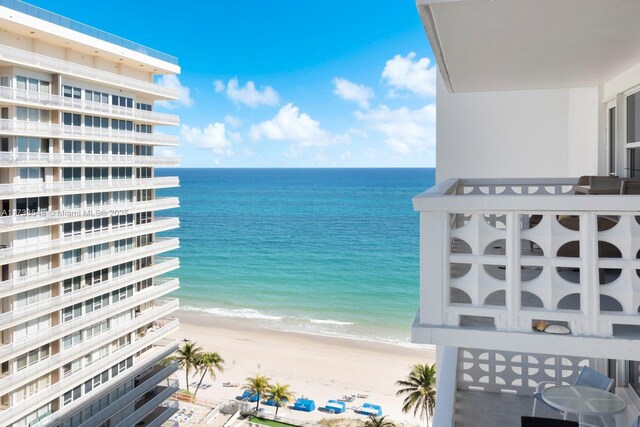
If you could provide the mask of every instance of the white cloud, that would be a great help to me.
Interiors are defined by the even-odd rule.
[[[384,105],[366,112],[357,111],[355,114],[358,119],[366,123],[368,127],[379,132],[385,136],[385,141],[390,148],[404,156],[414,151],[425,151],[433,147],[435,143],[435,122],[436,114],[435,105],[429,104],[422,108],[414,110],[404,107],[392,109]]]
[[[412,52],[405,57],[396,54],[392,59],[386,61],[384,69],[382,73],[382,77],[391,88],[390,95],[395,96],[400,92],[409,92],[424,97],[435,96],[436,90],[436,65],[431,65],[431,61],[426,57],[416,60],[416,54]]]
[[[178,100],[174,101],[160,101],[155,104],[171,109],[179,107],[181,105],[187,107],[193,106],[193,100],[190,95],[190,89],[186,86],[182,85],[177,75],[169,74],[166,75],[161,75],[157,82],[158,85],[174,89],[178,91]]]
[[[176,157],[177,155],[176,151],[172,149],[166,148],[164,148],[160,150],[160,156],[163,157]]]
[[[303,147],[318,146],[327,146],[347,140],[349,136],[336,136],[321,128],[319,122],[311,118],[308,114],[300,112],[298,107],[294,106],[291,102],[280,109],[274,118],[252,126],[250,130],[250,137],[254,140],[293,141]]]
[[[334,78],[333,82],[335,87],[334,88],[333,93],[348,101],[354,101],[358,103],[361,108],[369,108],[369,100],[374,97],[374,93],[372,89],[366,86],[354,83],[348,80],[341,78]]]
[[[180,134],[183,141],[201,148],[212,150],[215,154],[233,154],[233,150],[231,148],[231,142],[228,136],[225,128],[225,124],[216,122],[217,123],[210,123],[206,128],[202,129],[195,127],[191,127],[187,125],[182,125]]]
[[[257,107],[261,105],[272,106],[278,105],[280,101],[278,93],[270,86],[266,86],[258,89],[253,81],[248,81],[244,86],[240,86],[238,79],[234,77],[226,85],[226,94],[229,99],[236,103],[246,105],[253,108]],[[217,93],[225,92],[225,84],[218,80],[214,82],[214,88]]]
[[[225,86],[224,82],[220,80],[216,80],[215,82],[214,80],[214,89],[216,93],[219,93],[224,92],[225,88]]]
[[[224,120],[226,124],[232,127],[238,127],[242,125],[242,120],[239,119],[231,115],[226,115],[228,116],[225,116]]]

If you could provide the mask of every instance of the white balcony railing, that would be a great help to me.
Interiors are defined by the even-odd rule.
[[[27,214],[5,216],[0,218],[0,231],[4,231],[15,230],[39,226],[60,224],[82,220],[104,217],[107,213],[120,211],[128,214],[147,211],[155,211],[180,207],[178,197],[167,197],[146,201],[123,203],[117,203],[86,208],[62,209],[64,210],[36,212]]]
[[[57,109],[74,112],[91,113],[126,119],[133,119],[140,121],[163,125],[179,125],[179,117],[176,115],[112,105],[111,103],[103,103],[37,92],[7,87],[0,87],[0,101],[10,102],[14,104],[25,105],[50,109]]]
[[[21,277],[17,277],[6,281],[0,282],[0,297],[4,297],[13,293],[27,290],[42,286],[57,281],[63,280],[110,266],[177,249],[179,248],[179,239],[175,238],[157,238],[154,243],[144,246],[98,258],[60,267]]]
[[[148,288],[140,292],[135,294],[131,297],[85,315],[81,317],[40,331],[18,340],[5,344],[0,345],[0,360],[7,360],[20,352],[24,353],[45,343],[59,339],[81,328],[103,320],[119,313],[129,310],[142,303],[151,301],[178,289],[180,282],[176,280],[165,284]],[[175,309],[178,307],[178,300],[167,300],[161,305],[155,306],[140,313],[140,317],[148,311],[152,311],[159,306],[163,307],[167,306],[167,313],[172,312],[168,309],[172,307]]]
[[[640,195],[575,195],[576,179],[503,179],[459,180],[451,179],[414,198],[414,208],[421,213],[421,306],[413,332],[431,328],[426,341],[458,346],[472,346],[470,334],[463,341],[435,339],[445,333],[466,328],[525,333],[535,338],[539,333],[532,331],[533,322],[539,320],[568,326],[573,336],[592,337],[611,337],[640,331]],[[504,335],[502,341],[512,345]]]
[[[145,402],[130,415],[126,418],[116,425],[116,427],[127,427],[137,425],[138,421],[143,418],[162,403],[169,398],[176,392],[180,390],[179,383],[175,378],[174,380],[170,380],[168,386],[159,385],[155,388],[156,394],[154,395]]]
[[[106,128],[64,125],[54,123],[36,122],[8,119],[0,119],[0,133],[8,135],[15,135],[36,136],[54,138],[79,139],[87,139],[99,141],[116,142],[133,142],[157,145],[178,146],[178,137],[174,135],[166,135],[155,133],[146,133]]]
[[[6,152],[0,152],[0,163],[4,166],[24,167],[29,166],[104,166],[119,165],[142,166],[175,166],[180,162],[178,157],[125,155],[95,154],[45,153]]]
[[[95,296],[100,295],[123,286],[158,276],[179,268],[179,258],[162,258],[158,257],[155,264],[131,272],[131,273],[120,276],[92,286],[86,286],[78,291],[47,299],[43,301],[18,308],[8,312],[0,314],[0,325],[5,329],[27,320],[30,318],[40,316],[63,308],[71,304],[75,301],[82,301]],[[156,281],[160,283],[166,278],[157,278]]]
[[[19,387],[33,378],[37,378],[74,360],[83,355],[95,350],[109,342],[119,338],[128,333],[134,332],[139,327],[143,326],[150,321],[151,316],[145,316],[144,320],[140,320],[137,317],[134,322],[117,326],[103,333],[88,339],[67,350],[64,350],[40,362],[15,373],[0,379],[0,384],[2,390],[9,391]],[[145,347],[157,341],[178,330],[180,322],[176,319],[164,325],[160,328],[148,333],[140,339],[132,342],[135,346],[134,350]]]
[[[137,225],[133,224],[117,228],[111,228],[78,235],[21,246],[16,246],[0,249],[0,262],[6,263],[13,262],[73,249],[89,247],[96,244],[134,237],[146,234],[156,233],[169,230],[174,229],[179,227],[179,218],[160,217],[149,223]]]
[[[167,366],[161,368],[155,373],[138,384],[129,392],[112,402],[102,410],[84,421],[84,422],[77,427],[91,427],[99,425],[107,420],[125,407],[133,402],[147,392],[151,388],[167,378],[178,370],[178,363],[174,361]]]
[[[85,369],[67,377],[24,400],[17,404],[12,406],[4,411],[0,411],[0,421],[5,425],[18,418],[34,408],[39,402],[47,401],[58,396],[66,390],[71,389],[96,375],[97,373],[109,368],[116,363],[135,353],[135,349],[140,349],[150,344],[150,343],[140,346],[134,342],[129,346],[125,346],[119,349],[107,357],[97,362],[89,369]],[[158,353],[163,353],[163,346],[154,352]]]
[[[55,425],[63,420],[67,420],[79,411],[86,407],[93,402],[113,391],[116,385],[133,378],[151,366],[160,362],[178,349],[178,341],[164,339],[153,347],[160,348],[160,351],[146,352],[140,357],[135,359],[133,368],[125,371],[118,376],[120,378],[113,384],[108,383],[101,389],[96,389],[84,397],[65,406],[34,426],[39,427]],[[130,393],[135,393],[135,388],[125,395],[126,397]],[[111,409],[111,404],[105,410]],[[92,426],[97,424],[88,424]]]
[[[74,194],[92,192],[100,190],[105,191],[116,191],[159,188],[174,187],[179,186],[179,181],[177,177],[158,177],[154,178],[119,179],[101,180],[73,181],[42,182],[30,183],[0,184],[0,196],[10,197],[14,198],[21,197],[31,197],[47,195],[68,194]]]
[[[54,73],[58,73],[104,84],[118,88],[124,88],[139,92],[145,93],[168,99],[178,99],[178,93],[176,89],[170,88],[109,72],[47,56],[30,52],[4,45],[0,45],[0,60],[29,67],[34,67]]]

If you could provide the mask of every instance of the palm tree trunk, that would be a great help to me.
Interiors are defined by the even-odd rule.
[[[257,396],[256,407],[256,413],[258,412],[260,400],[260,395],[258,392]]]
[[[187,392],[189,392],[189,370],[187,367],[185,370],[185,374],[186,388]]]
[[[275,413],[275,417],[277,417],[278,412],[279,408],[279,404],[277,404]]]
[[[197,394],[197,390],[198,391],[200,387],[205,375],[206,375],[207,371],[205,369],[202,375],[194,393],[194,398]]]

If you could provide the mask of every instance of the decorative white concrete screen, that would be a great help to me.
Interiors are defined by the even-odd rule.
[[[573,385],[582,366],[592,366],[592,360],[587,358],[547,355],[549,354],[530,354],[479,349],[461,348],[458,351],[457,386],[458,390],[480,390],[490,392],[503,392],[521,395],[532,395],[538,382],[547,381],[562,382]]]
[[[422,267],[420,325],[482,328],[509,331],[531,332],[533,323],[539,319],[568,327],[574,335],[593,336],[610,336],[632,332],[637,333],[640,327],[640,195],[574,195],[576,179],[454,180],[445,181],[414,199],[415,208],[421,212],[421,263]]]

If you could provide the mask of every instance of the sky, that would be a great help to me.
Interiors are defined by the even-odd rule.
[[[100,4],[99,11],[84,0],[26,0],[35,5],[178,57],[182,73],[178,76],[163,76],[157,83],[180,89],[180,100],[157,105],[156,110],[180,115],[180,127],[157,126],[155,131],[180,136],[180,147],[160,148],[158,155],[179,155],[182,167],[433,167],[435,163],[435,62],[415,5],[415,0],[262,0],[213,0],[172,2],[165,0],[112,0]]]

